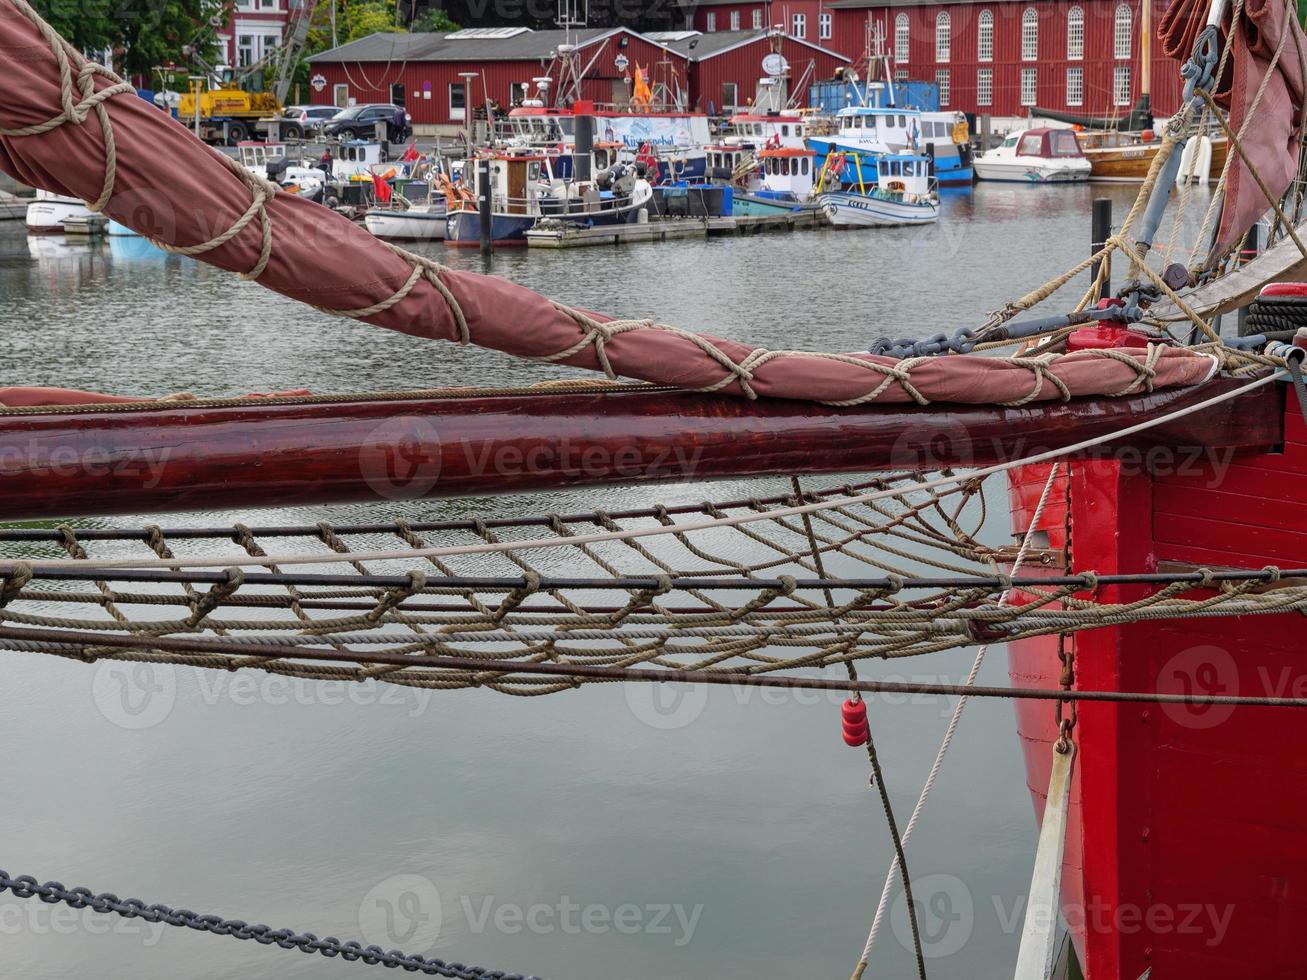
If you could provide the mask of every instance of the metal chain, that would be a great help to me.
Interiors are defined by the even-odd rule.
[[[329,958],[339,956],[349,962],[360,961],[367,965],[376,965],[460,980],[540,980],[535,977],[407,954],[396,950],[386,951],[375,945],[364,946],[356,941],[343,942],[333,937],[319,938],[311,933],[296,933],[288,929],[274,930],[263,924],[256,925],[215,915],[204,915],[162,904],[147,905],[137,898],[120,899],[112,893],[93,894],[85,887],[67,888],[57,881],[39,884],[36,878],[26,875],[12,877],[0,869],[0,895],[7,890],[19,898],[36,898],[47,904],[65,904],[74,909],[89,908],[98,913],[114,913],[127,918],[141,918],[148,922],[188,928],[243,940],[252,940],[261,945],[276,945],[283,949],[298,949],[306,954],[318,953]]]

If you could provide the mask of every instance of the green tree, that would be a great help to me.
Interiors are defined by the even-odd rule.
[[[97,55],[107,50],[112,52],[115,68],[126,77],[149,77],[154,66],[168,62],[189,63],[193,52],[207,61],[217,48],[213,21],[224,19],[225,4],[220,0],[34,0],[35,9],[66,39],[80,50]]]
[[[431,7],[419,14],[413,21],[410,28],[413,33],[450,33],[460,30],[460,25],[454,22],[445,10],[437,7]]]

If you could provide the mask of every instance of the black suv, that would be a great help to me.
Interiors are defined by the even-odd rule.
[[[387,140],[392,143],[406,143],[412,134],[411,118],[404,108],[390,104],[360,104],[345,109],[321,126],[321,134],[326,137],[333,137],[345,140],[374,138],[376,123],[385,121],[386,125]]]

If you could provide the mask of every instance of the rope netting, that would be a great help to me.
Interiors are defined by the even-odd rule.
[[[1105,582],[1088,569],[1041,568],[1031,577],[1007,576],[1016,552],[981,536],[990,503],[983,478],[964,480],[954,488],[921,490],[917,478],[905,477],[762,498],[636,510],[434,522],[292,527],[11,529],[1,531],[0,647],[89,660],[108,658],[168,662],[223,669],[253,668],[307,678],[368,680],[437,689],[483,687],[521,696],[567,690],[590,680],[652,679],[655,671],[752,675],[810,671],[875,658],[900,658],[1046,634],[1062,634],[1151,619],[1270,614],[1307,609],[1307,586],[1280,570],[1124,577],[1147,592],[1126,603],[1102,602],[1095,593]],[[456,658],[459,666],[432,666],[431,658]],[[627,679],[622,670],[652,668]]]

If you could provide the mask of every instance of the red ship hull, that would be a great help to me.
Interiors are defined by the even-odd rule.
[[[1150,979],[1300,978],[1307,975],[1307,947],[1297,929],[1307,916],[1307,734],[1297,714],[1273,708],[1089,703],[1080,705],[1073,735],[1077,748],[1062,880],[1062,911],[1087,978],[1137,978],[1151,968]],[[1290,397],[1281,451],[1233,456],[1218,452],[1199,460],[1157,456],[1150,466],[1114,460],[1064,463],[1038,526],[1048,534],[1044,565],[1051,575],[1060,571],[1068,532],[1072,568],[1101,574],[1175,569],[1297,567],[1307,558],[1307,526],[1296,509],[1307,504],[1307,427]],[[1074,659],[1075,686],[1083,689],[1301,697],[1307,690],[1301,614],[1240,619],[1231,617],[1154,622],[1089,631],[1064,640]],[[1017,702],[1018,728],[1036,814],[1042,818],[1057,724],[1049,704]],[[1058,636],[1011,643],[1008,664],[1014,685],[1056,688],[1061,677]],[[1050,472],[1046,465],[1018,471],[1010,482],[1014,533],[1024,533]],[[1100,589],[1100,600],[1125,602],[1144,594],[1141,588]]]

